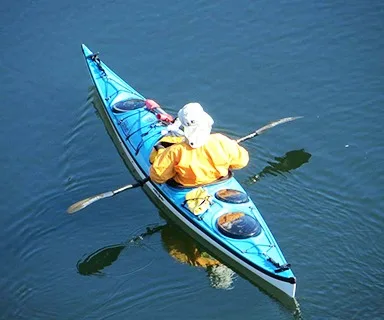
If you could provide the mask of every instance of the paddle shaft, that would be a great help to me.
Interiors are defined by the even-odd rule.
[[[99,200],[106,198],[112,197],[117,194],[130,189],[136,188],[142,186],[151,179],[148,177],[134,184],[129,184],[112,191],[105,192],[85,199],[77,202],[69,207],[67,210],[67,213],[71,214],[76,212],[82,209]]]
[[[145,179],[137,183],[133,184],[129,184],[122,187],[118,189],[111,191],[112,195],[110,196],[113,196],[126,190],[136,188],[141,186],[147,181],[150,179]]]
[[[271,128],[280,124],[292,121],[303,117],[301,116],[297,116],[299,117],[289,117],[283,118],[279,120],[274,121],[253,132],[253,133],[248,134],[248,135],[236,140],[237,143],[240,143],[250,139],[257,136],[261,134],[267,130]]]

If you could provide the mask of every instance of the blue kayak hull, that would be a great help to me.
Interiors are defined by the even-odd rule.
[[[213,196],[213,203],[206,212],[198,216],[194,215],[183,205],[186,193],[192,189],[179,188],[165,184],[157,184],[149,180],[144,184],[143,189],[149,197],[168,217],[230,267],[266,290],[276,290],[294,299],[296,288],[296,279],[290,267],[272,234],[253,201],[248,196],[245,203],[229,203],[214,196],[220,191],[226,189],[247,193],[234,176],[223,181],[205,186],[209,194]],[[162,136],[162,131],[166,124],[159,119],[159,113],[165,113],[163,109],[149,110],[145,103],[146,98],[138,92],[111,70],[101,59],[83,44],[82,49],[90,74],[102,103],[100,110],[103,120],[113,140],[129,169],[137,180],[143,180],[148,178],[150,165],[149,156],[154,145]],[[239,212],[251,217],[258,222],[260,229],[257,235],[244,238],[235,238],[226,234],[218,227],[218,219],[231,212]]]

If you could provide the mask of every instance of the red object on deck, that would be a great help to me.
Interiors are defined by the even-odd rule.
[[[160,108],[160,107],[158,103],[151,99],[146,99],[145,102],[146,106],[149,110],[153,110],[159,108]]]
[[[151,99],[146,99],[145,102],[147,109],[151,111],[156,114],[157,119],[168,123],[172,123],[174,120],[173,116],[170,115],[161,109],[158,103]]]
[[[172,116],[166,113],[159,113],[156,115],[157,119],[158,119],[162,121],[172,123],[174,119],[173,118]]]

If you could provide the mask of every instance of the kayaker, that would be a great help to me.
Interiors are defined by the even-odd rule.
[[[184,135],[183,141],[172,145],[161,150],[159,150],[150,168],[150,179],[157,183],[164,183],[170,180],[187,187],[207,184],[215,181],[221,178],[228,176],[230,170],[240,169],[244,167],[248,164],[249,158],[248,152],[235,141],[222,134],[218,133],[211,134],[212,126],[214,122],[210,115],[205,112],[199,103],[193,102],[187,104],[178,112],[178,116]]]

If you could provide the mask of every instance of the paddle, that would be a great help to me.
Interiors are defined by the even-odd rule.
[[[261,134],[267,130],[280,124],[281,124],[292,121],[297,119],[302,118],[302,116],[299,116],[295,117],[291,117],[283,118],[279,120],[274,121],[266,125],[252,133],[237,140],[235,141],[238,143],[240,143],[257,136]]]
[[[151,179],[148,177],[134,184],[129,184],[120,188],[93,196],[77,202],[69,207],[66,211],[70,214],[74,213],[101,199],[108,198],[113,196],[124,191],[142,186]],[[237,140],[236,139],[237,143],[240,143],[257,136],[261,134],[267,130],[280,124],[292,121],[303,117],[299,116],[297,117],[289,117],[274,121],[266,125],[252,133],[248,135]]]
[[[76,212],[101,199],[108,198],[113,196],[124,191],[142,186],[148,181],[151,179],[148,177],[134,184],[129,184],[112,191],[105,192],[85,199],[77,202],[69,207],[67,210],[68,213],[71,214]]]

